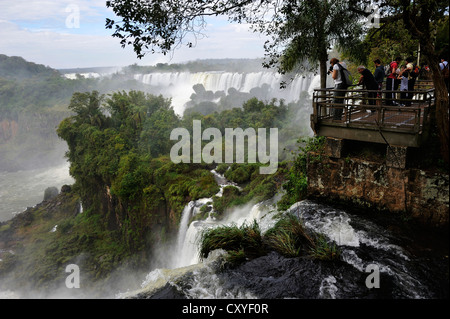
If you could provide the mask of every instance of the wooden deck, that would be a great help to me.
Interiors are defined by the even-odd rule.
[[[397,93],[393,101],[402,104],[411,102],[411,106],[386,106],[386,94],[399,92],[382,91],[382,98],[367,98],[370,91],[358,89],[347,90],[343,104],[334,104],[334,89],[318,89],[314,91],[313,102],[313,113],[311,117],[311,126],[316,135],[342,139],[370,142],[409,147],[420,147],[428,132],[429,115],[434,106],[434,89],[427,89],[408,92],[413,95],[413,99],[401,99]],[[333,119],[333,113],[335,109],[343,109],[341,120]],[[370,105],[370,100],[374,101],[374,105]]]

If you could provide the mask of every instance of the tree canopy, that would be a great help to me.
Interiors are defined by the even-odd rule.
[[[270,59],[267,66],[277,65],[280,73],[290,72],[299,67],[315,71],[319,61],[322,88],[326,87],[326,68],[330,51],[334,46],[345,48],[352,53],[359,43],[365,29],[363,17],[364,7],[354,11],[356,5],[361,6],[353,1],[333,0],[315,0],[311,1],[303,1],[287,2],[275,16],[273,26],[268,27],[263,31],[273,39],[265,44],[265,49]]]
[[[248,127],[256,129],[262,127],[280,127],[280,137],[287,140],[290,132],[287,118],[292,117],[292,111],[282,102],[265,103],[254,98],[249,100],[240,107],[204,116],[196,112],[181,118],[174,113],[169,99],[140,91],[116,92],[106,95],[93,91],[74,94],[68,107],[74,114],[61,122],[57,130],[58,135],[67,142],[68,148],[66,155],[70,163],[70,173],[75,179],[75,187],[79,192],[87,215],[96,214],[102,215],[102,220],[106,227],[120,232],[130,246],[135,248],[142,244],[145,231],[141,231],[143,227],[150,227],[161,219],[178,218],[187,202],[200,198],[211,197],[219,191],[216,181],[210,171],[213,167],[204,162],[192,165],[183,163],[175,164],[170,160],[169,155],[175,142],[169,138],[172,130],[182,127],[192,132],[193,120],[200,120],[203,128],[213,127],[219,129],[223,136],[227,127]],[[258,164],[248,163],[244,168],[234,167],[229,171],[236,176],[229,176],[232,181],[247,182],[256,179],[262,183],[268,176],[255,172]],[[253,183],[248,191],[243,191],[241,195],[251,197],[258,193],[273,196],[267,187],[262,186],[257,190],[252,190],[256,187]],[[217,202],[220,207],[230,203]],[[265,183],[273,184],[269,177]]]
[[[386,17],[387,21],[394,19],[401,19],[405,27],[410,33],[412,38],[419,41],[423,55],[428,59],[432,75],[435,91],[436,116],[435,114],[437,132],[440,142],[442,156],[445,162],[449,163],[449,107],[448,92],[445,86],[444,80],[439,68],[440,57],[438,54],[443,53],[436,50],[436,35],[441,22],[445,20],[449,13],[449,3],[445,0],[430,1],[426,0],[419,0],[411,2],[410,0],[386,0],[379,1],[381,6],[386,9]]]

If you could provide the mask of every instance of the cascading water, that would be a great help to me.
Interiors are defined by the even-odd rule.
[[[204,198],[196,201],[192,201],[183,209],[182,217],[180,222],[180,226],[177,238],[177,246],[175,250],[176,254],[172,258],[172,264],[169,266],[172,268],[177,268],[187,266],[194,264],[198,262],[197,258],[197,254],[195,238],[197,233],[194,226],[189,226],[190,217],[194,216],[200,212],[200,208],[205,205],[209,202],[213,202],[211,198]],[[197,222],[192,222],[191,225],[196,225]]]
[[[189,266],[200,262],[198,251],[198,237],[201,231],[207,228],[214,227],[225,224],[234,223],[241,225],[244,223],[258,218],[260,211],[255,208],[259,205],[255,205],[250,214],[246,214],[245,210],[243,213],[236,210],[233,215],[226,219],[218,222],[215,218],[211,217],[212,210],[205,220],[194,221],[189,224],[191,218],[199,213],[201,208],[209,203],[212,203],[213,199],[211,198],[203,198],[198,200],[189,202],[187,206],[184,208],[181,219],[177,239],[177,245],[174,256],[171,259],[172,261],[169,267],[174,268]],[[222,196],[224,187],[229,186],[239,187],[234,183],[227,181],[225,177],[214,170],[211,170],[220,188],[219,192],[215,195],[219,197]]]
[[[191,214],[195,205],[195,201],[192,201],[188,203],[188,204],[184,209],[182,213],[179,230],[178,234],[177,247],[180,248],[182,247],[186,233],[188,225],[189,220],[191,216]]]
[[[233,88],[240,92],[249,93],[251,89],[263,86],[265,84],[270,87],[272,98],[284,99],[287,102],[294,102],[299,100],[302,92],[308,92],[312,97],[312,92],[319,84],[320,77],[311,73],[295,77],[293,81],[284,89],[280,89],[280,83],[284,80],[280,74],[273,72],[260,72],[241,73],[223,72],[199,72],[195,73],[185,72],[159,72],[144,74],[136,74],[134,78],[139,81],[154,87],[160,87],[163,94],[172,97],[175,112],[181,115],[184,111],[184,104],[189,101],[190,97],[194,91],[192,87],[196,84],[202,84],[206,91],[216,92],[221,91],[228,92],[229,88]]]
[[[183,210],[180,222],[175,248],[169,248],[168,253],[172,255],[167,258],[166,268],[157,268],[150,272],[146,277],[141,286],[149,290],[153,290],[159,287],[164,283],[171,282],[174,278],[194,270],[196,283],[189,293],[196,298],[230,298],[234,296],[237,298],[249,298],[253,296],[244,291],[240,291],[233,293],[225,291],[223,295],[220,289],[220,284],[214,284],[210,283],[208,288],[203,287],[206,281],[215,276],[212,269],[204,266],[208,264],[208,261],[202,263],[199,258],[198,247],[198,242],[199,236],[204,229],[224,225],[235,224],[239,226],[256,220],[260,223],[262,229],[266,229],[270,228],[272,220],[269,216],[270,210],[261,203],[250,205],[233,210],[226,219],[218,221],[211,216],[212,210],[206,219],[189,223],[192,217],[199,213],[202,206],[212,204],[213,198],[203,198],[198,200],[189,202]],[[219,185],[220,189],[216,196],[222,196],[224,187],[229,186],[240,187],[234,183],[230,182],[222,175],[212,170],[216,181]],[[127,297],[129,294],[118,294],[117,298]],[[214,255],[218,257],[221,253]]]

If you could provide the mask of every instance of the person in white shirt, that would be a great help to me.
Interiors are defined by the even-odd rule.
[[[342,78],[342,73],[339,64],[346,69],[347,67],[345,62],[341,62],[336,58],[332,58],[330,61],[330,71],[332,71],[332,77],[334,81],[335,85],[335,89],[340,91],[334,91],[334,95],[333,104],[344,104],[344,98],[346,93],[345,91],[348,87],[344,80]],[[343,109],[344,108],[338,107],[332,109],[333,120],[341,120]]]
[[[397,78],[401,81],[400,87],[400,91],[402,91],[401,95],[401,99],[400,106],[412,106],[412,99],[415,94],[411,93],[414,89],[415,79],[411,75],[414,70],[414,66],[413,62],[414,60],[411,56],[406,59],[407,65],[403,66]],[[405,93],[406,90],[409,93]]]

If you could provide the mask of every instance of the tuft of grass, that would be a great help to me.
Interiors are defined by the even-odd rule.
[[[201,259],[206,258],[211,251],[218,249],[223,249],[229,252],[228,260],[232,263],[255,257],[260,256],[264,253],[263,249],[261,232],[258,224],[255,220],[251,225],[245,224],[239,227],[237,225],[225,226],[205,230],[201,235],[200,240],[201,244],[199,253]]]
[[[287,257],[297,257],[301,255],[301,247],[297,246],[296,241],[296,237],[292,236],[293,234],[284,230],[280,230],[280,231],[269,236],[268,240],[270,243],[270,247],[281,254]]]
[[[308,234],[300,220],[291,214],[283,215],[272,228],[267,231],[264,237],[267,245],[272,249],[287,257],[296,257],[300,256],[302,251],[306,250],[315,243],[312,237]]]
[[[326,239],[324,235],[320,234],[318,235],[317,235],[315,239],[314,244],[311,248],[310,253],[313,258],[325,261],[329,261],[336,260],[340,257],[340,251],[338,247],[335,243],[329,243]]]
[[[237,265],[242,263],[247,260],[247,257],[243,248],[240,249],[236,251],[237,250],[234,250],[228,251],[228,255],[226,256],[226,260],[230,263],[234,265]]]
[[[220,174],[224,174],[227,170],[229,167],[229,165],[224,163],[222,163],[218,165],[216,169],[216,172]]]

